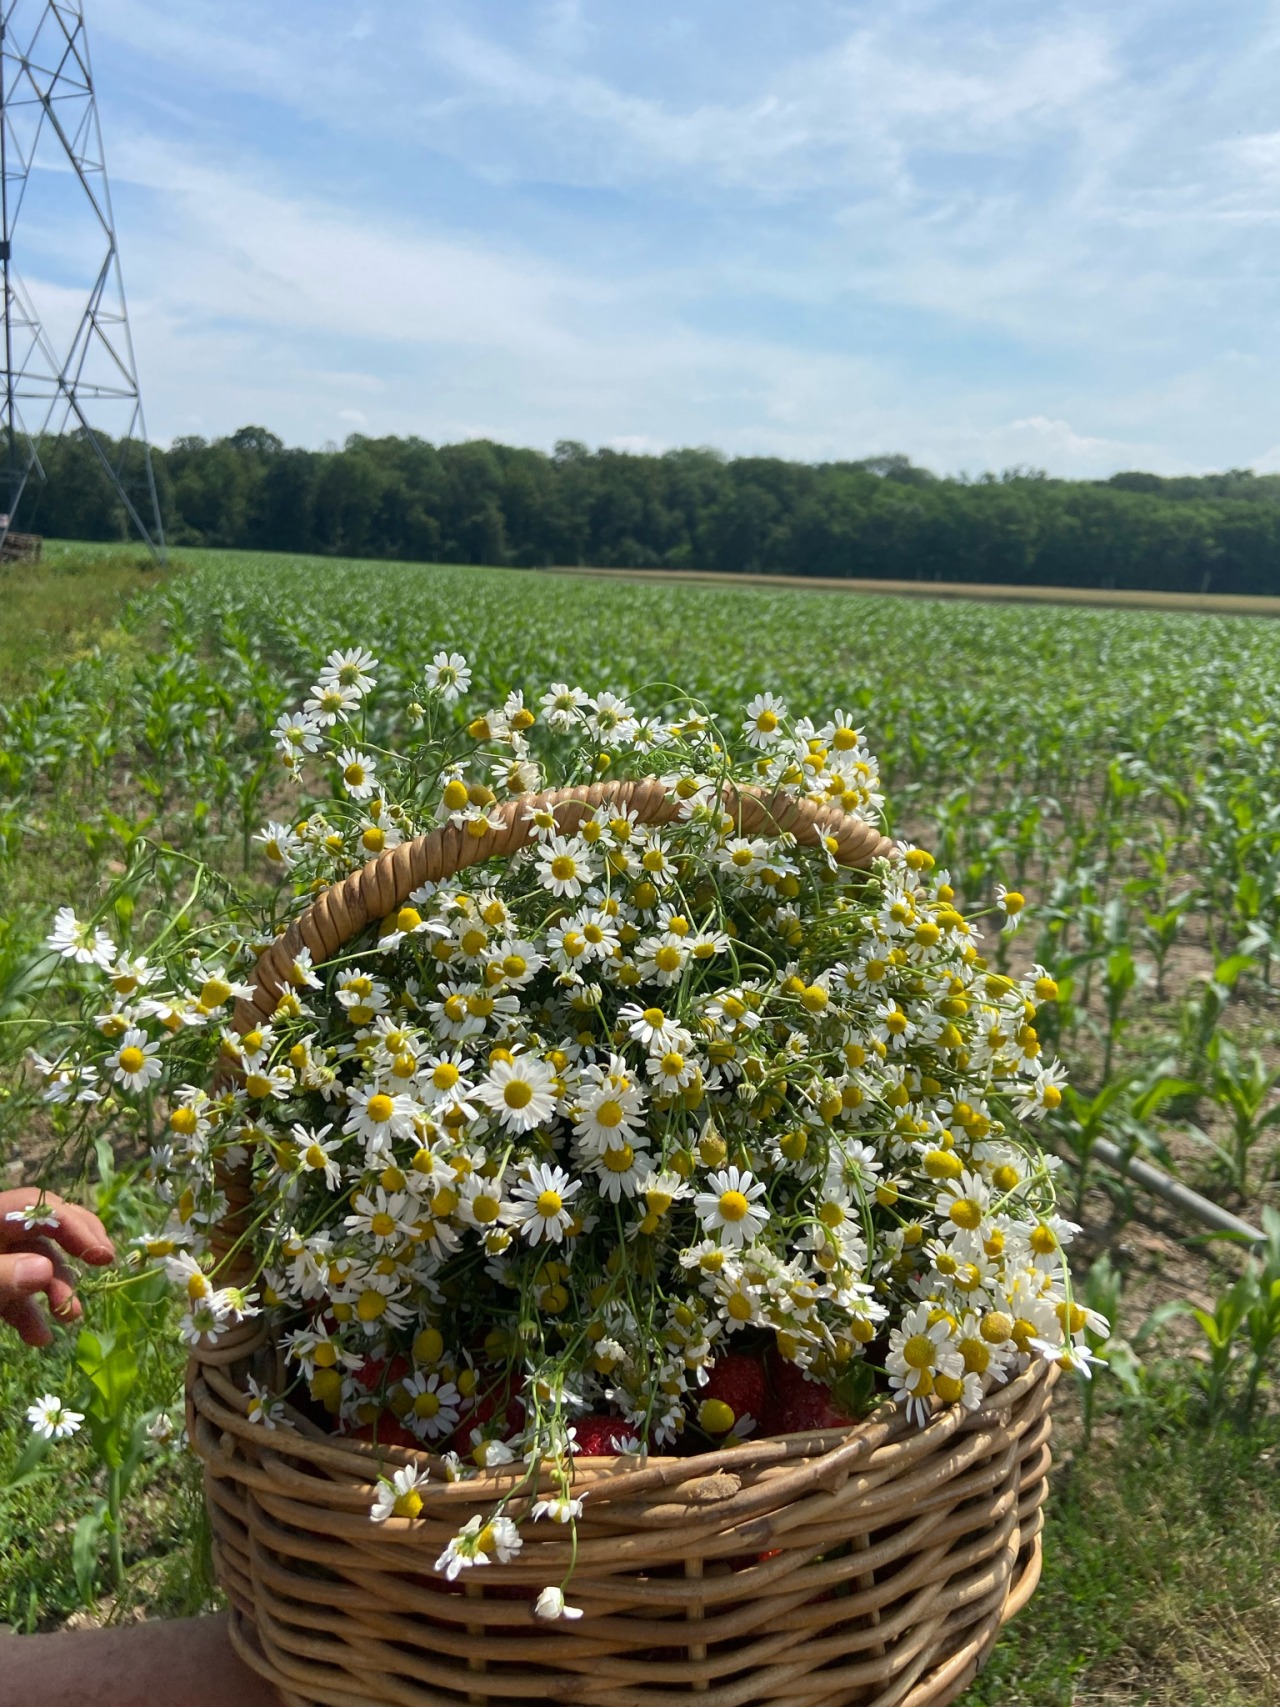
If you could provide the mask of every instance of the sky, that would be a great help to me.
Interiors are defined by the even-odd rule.
[[[106,155],[149,433],[160,442],[257,423],[313,447],[357,432],[416,434],[438,443],[483,436],[550,449],[562,437],[646,452],[686,444],[817,461],[896,452],[951,474],[1028,464],[1061,475],[1280,468],[1280,0],[803,0],[341,0],[84,0]],[[73,300],[76,259],[64,172],[34,171],[15,238],[15,264],[54,324]]]

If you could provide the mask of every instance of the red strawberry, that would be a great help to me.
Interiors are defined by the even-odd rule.
[[[837,1408],[830,1391],[822,1382],[809,1378],[799,1366],[775,1356],[771,1361],[773,1392],[762,1420],[763,1431],[769,1435],[805,1432],[847,1426],[853,1419]]]
[[[406,1358],[398,1354],[388,1363],[383,1357],[367,1357],[360,1369],[355,1372],[355,1379],[366,1392],[373,1392],[382,1387],[384,1375],[387,1388],[404,1378],[410,1373],[410,1366]]]
[[[339,1431],[350,1438],[370,1442],[383,1446],[394,1446],[422,1450],[424,1445],[389,1410],[385,1410],[371,1423],[353,1427],[343,1426]]]
[[[583,1457],[616,1457],[620,1455],[618,1446],[614,1444],[615,1440],[624,1446],[633,1448],[639,1445],[639,1439],[631,1425],[620,1417],[594,1414],[578,1418],[573,1423],[577,1455]]]
[[[768,1384],[764,1365],[758,1357],[740,1353],[731,1353],[719,1357],[711,1370],[708,1382],[699,1392],[698,1421],[706,1432],[718,1436],[730,1434],[749,1416],[759,1430],[768,1399]]]

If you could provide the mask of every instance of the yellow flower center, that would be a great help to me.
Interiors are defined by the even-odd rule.
[[[981,1339],[965,1338],[960,1341],[958,1349],[964,1361],[966,1372],[981,1374],[985,1373],[990,1363],[990,1349]]]
[[[456,1065],[447,1061],[442,1061],[435,1066],[432,1072],[432,1084],[439,1091],[446,1092],[453,1089],[459,1081],[460,1073]]]
[[[664,1054],[661,1061],[661,1068],[664,1075],[670,1077],[677,1077],[685,1070],[685,1057],[678,1051],[672,1050]]]
[[[605,1151],[602,1159],[605,1167],[614,1173],[621,1174],[627,1172],[634,1163],[634,1151],[630,1143],[625,1143],[619,1147],[610,1148]]]
[[[414,1401],[414,1411],[416,1416],[423,1419],[431,1419],[438,1415],[441,1408],[441,1402],[437,1394],[432,1391],[426,1391],[416,1395]]]
[[[394,1218],[386,1212],[377,1212],[371,1218],[371,1230],[376,1237],[389,1237],[394,1234],[396,1226]]]
[[[980,1205],[975,1200],[962,1198],[954,1200],[949,1211],[949,1216],[954,1224],[965,1230],[975,1230],[981,1225],[982,1211]]]
[[[577,869],[577,862],[571,855],[562,854],[554,857],[550,863],[550,871],[555,881],[566,882],[573,878]]]
[[[750,1207],[749,1201],[745,1194],[736,1190],[727,1190],[720,1195],[718,1202],[719,1211],[724,1222],[737,1223],[748,1215]]]
[[[327,1161],[326,1153],[318,1143],[312,1143],[305,1152],[305,1159],[308,1165],[313,1169],[319,1170],[325,1168]]]
[[[146,1058],[143,1050],[135,1046],[130,1046],[121,1050],[119,1058],[119,1065],[126,1073],[136,1074],[144,1067]]]
[[[540,1193],[536,1201],[536,1207],[539,1215],[547,1220],[559,1215],[563,1207],[563,1200],[558,1192],[548,1189]]]
[[[771,710],[765,709],[758,712],[755,722],[757,730],[764,733],[771,733],[777,729],[779,721],[778,716]]]
[[[387,1305],[387,1298],[374,1288],[363,1290],[357,1303],[357,1313],[362,1321],[369,1322],[376,1320],[385,1312]]]
[[[917,1334],[908,1339],[903,1347],[902,1354],[905,1363],[910,1367],[916,1369],[926,1369],[932,1366],[935,1348],[932,1339],[927,1334]]]
[[[479,1224],[488,1225],[497,1220],[501,1209],[500,1200],[490,1194],[480,1193],[472,1200],[472,1215]]]
[[[384,1123],[390,1119],[394,1111],[394,1104],[392,1098],[383,1093],[378,1093],[369,1099],[366,1110],[369,1119],[377,1123]]]
[[[503,1099],[506,1106],[514,1110],[519,1110],[528,1106],[533,1097],[533,1088],[528,1082],[517,1078],[508,1081],[503,1088]]]
[[[394,1515],[405,1518],[415,1518],[421,1513],[423,1503],[421,1497],[416,1490],[411,1489],[406,1493],[398,1494],[393,1507]]]

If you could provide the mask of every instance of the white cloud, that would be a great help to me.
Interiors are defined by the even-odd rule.
[[[100,0],[91,18],[149,417],[158,432],[221,431],[252,419],[312,444],[353,425],[445,438],[476,432],[547,445],[562,435],[638,449],[697,442],[821,458],[899,449],[946,469],[1040,463],[1065,474],[1229,464],[1272,442],[1277,299],[1270,228],[1280,216],[1280,145],[1272,98],[1280,39],[1260,27],[1270,0],[1249,0],[1205,30],[1194,0],[1045,0],[885,0],[881,7],[625,6],[618,0],[381,0],[284,0],[266,12],[252,0]],[[45,224],[48,276],[57,277],[57,231]]]

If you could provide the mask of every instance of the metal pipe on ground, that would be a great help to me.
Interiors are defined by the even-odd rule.
[[[1100,1138],[1093,1143],[1091,1156],[1115,1173],[1128,1178],[1144,1190],[1160,1198],[1174,1208],[1216,1231],[1227,1233],[1256,1247],[1266,1242],[1262,1231],[1196,1192],[1140,1158],[1126,1153],[1108,1140]]]

